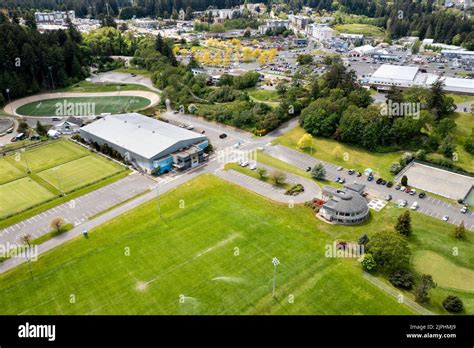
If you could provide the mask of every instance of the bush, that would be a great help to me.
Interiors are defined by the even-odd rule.
[[[390,172],[394,174],[398,174],[402,168],[402,167],[399,162],[394,162],[390,167]]]
[[[392,272],[396,270],[405,269],[408,267],[411,253],[406,239],[395,232],[391,231],[381,231],[374,234],[371,238],[366,247],[368,253],[372,254],[377,265],[382,271]]]
[[[299,184],[297,184],[293,186],[285,192],[285,195],[290,195],[295,196],[299,194],[300,193],[304,192],[304,188],[303,185]]]
[[[457,296],[453,295],[449,295],[442,301],[443,306],[446,310],[450,312],[457,313],[461,312],[463,309],[463,303],[461,299]]]
[[[370,272],[371,271],[376,269],[377,265],[377,264],[372,254],[368,253],[367,253],[363,255],[361,262],[363,269]]]
[[[401,177],[401,185],[403,186],[407,186],[408,184],[408,179],[406,175],[403,175],[402,179]]]
[[[404,270],[396,270],[391,273],[389,279],[392,285],[398,288],[409,289],[411,289],[413,285],[413,275],[411,272]]]

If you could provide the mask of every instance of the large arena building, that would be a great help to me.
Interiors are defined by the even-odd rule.
[[[429,88],[438,78],[442,79],[445,85],[444,89],[448,92],[451,92],[465,94],[474,94],[474,80],[460,78],[439,76],[435,74],[427,73],[423,73],[418,67],[383,64],[378,68],[368,80],[369,84],[376,86],[378,90],[388,90],[392,85],[401,88],[408,88],[414,86],[419,86]]]
[[[207,156],[204,151],[209,144],[208,138],[197,133],[136,113],[126,113],[128,114],[108,115],[80,129],[80,136],[89,143],[107,144],[118,152],[135,166],[148,173],[159,174],[167,172],[173,169],[182,170],[195,167],[205,160]]]

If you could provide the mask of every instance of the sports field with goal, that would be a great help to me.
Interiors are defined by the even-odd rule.
[[[0,219],[4,218],[23,211],[47,201],[63,193],[68,193],[111,176],[124,170],[123,167],[98,155],[92,153],[85,148],[67,140],[59,140],[16,152],[0,158],[0,210]]]
[[[117,113],[133,111],[145,108],[151,103],[149,99],[137,96],[98,96],[94,97],[74,97],[47,99],[33,102],[23,105],[16,109],[17,114],[28,116],[61,116],[65,115],[80,116],[86,116],[99,115],[102,113]]]

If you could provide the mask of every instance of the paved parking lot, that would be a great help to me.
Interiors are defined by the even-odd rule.
[[[408,185],[455,200],[462,199],[467,195],[474,184],[474,178],[423,164],[413,162],[405,168],[395,177],[399,181],[404,174],[408,177]]]

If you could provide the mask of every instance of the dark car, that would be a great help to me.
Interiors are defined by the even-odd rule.
[[[361,172],[357,172],[356,176],[359,177],[363,176],[362,175],[362,173]]]
[[[348,172],[349,175],[353,175],[355,172],[355,170],[354,169],[350,169]]]
[[[308,166],[306,169],[306,173],[307,172],[311,171],[312,168]]]
[[[420,192],[419,194],[419,198],[422,199],[426,196],[426,193],[424,192]]]
[[[220,137],[218,138],[223,139],[227,137],[227,134],[225,133],[223,133],[218,136]]]
[[[394,184],[390,181],[388,181],[386,185],[388,188],[392,187],[393,185]]]
[[[373,176],[368,176],[367,181],[371,181],[375,178]]]
[[[380,178],[376,180],[376,184],[381,184],[383,180],[384,179]]]
[[[381,185],[386,185],[387,183],[387,181],[386,180],[382,180],[381,183]]]
[[[401,189],[401,185],[399,184],[398,183],[395,187],[396,190],[400,190]]]

